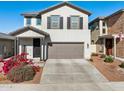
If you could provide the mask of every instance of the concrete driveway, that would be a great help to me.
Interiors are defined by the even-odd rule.
[[[96,68],[87,61],[83,59],[50,59],[46,62],[41,81],[42,88],[40,89],[47,90],[102,90],[103,87],[105,89],[108,90],[112,88],[100,86],[98,85],[102,83],[103,82],[108,82],[108,81]]]

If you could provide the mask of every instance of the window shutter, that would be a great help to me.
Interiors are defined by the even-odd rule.
[[[60,17],[60,29],[63,29],[63,17]]]
[[[83,29],[83,17],[80,17],[80,29]]]
[[[50,17],[47,17],[47,29],[50,29],[51,27],[51,21]]]
[[[70,29],[70,17],[67,17],[67,29]]]

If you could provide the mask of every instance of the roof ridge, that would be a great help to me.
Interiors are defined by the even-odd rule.
[[[35,27],[31,26],[26,26],[22,28],[20,28],[14,31],[9,33],[9,35],[13,36],[14,35],[18,33],[23,33],[21,32],[26,31],[30,29],[31,30],[35,31],[39,33],[41,33],[46,36],[48,36],[50,35],[46,32]]]
[[[67,5],[73,8],[74,8],[79,11],[82,12],[87,13],[85,14],[91,15],[91,13],[90,12],[86,10],[81,8],[81,7],[78,6],[73,4],[73,3],[66,1],[62,2],[61,2],[54,5],[50,6],[49,7],[42,10],[43,11],[35,12],[38,14],[33,13],[32,11],[32,14],[34,14],[35,17],[35,15],[38,16],[40,14],[42,14],[50,11],[54,9],[55,8],[62,7],[60,6]],[[20,15],[27,16],[34,16],[32,15],[30,14],[31,12],[30,13],[23,13]]]

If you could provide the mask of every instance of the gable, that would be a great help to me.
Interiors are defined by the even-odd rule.
[[[44,36],[38,33],[31,30],[29,30],[27,31],[22,33],[18,35],[15,36],[17,37],[44,37]]]
[[[21,36],[25,35],[23,36],[27,35],[27,37],[30,36],[31,38],[31,34],[33,37],[34,35],[39,36],[39,35],[42,36],[49,36],[49,34],[48,33],[43,31],[31,26],[26,26],[28,27],[25,27],[18,29],[17,30],[10,33],[9,34],[9,35],[14,36],[19,36],[23,35]],[[36,35],[36,33],[37,33],[37,34]]]
[[[78,7],[67,2],[62,2],[64,3],[61,3],[55,6],[49,8],[43,11],[39,12],[39,15],[44,14],[48,12],[53,11],[59,8],[66,6],[78,11],[88,15],[91,15],[91,13],[85,10]]]
[[[55,10],[62,7],[67,6],[75,10],[85,14],[87,15],[91,15],[92,14],[88,11],[78,7],[74,5],[67,2],[63,2],[59,4],[48,8],[39,12],[35,12],[25,13],[21,14],[26,17],[34,17],[39,16],[44,14]]]
[[[42,15],[42,16],[45,15],[45,16],[48,15],[62,15],[66,16],[67,14],[67,16],[74,15],[83,15],[87,16],[87,14],[83,13],[72,8],[68,6],[63,6],[61,7],[56,9],[48,12]]]

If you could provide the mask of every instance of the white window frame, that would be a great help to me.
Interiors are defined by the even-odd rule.
[[[26,25],[30,26],[32,22],[31,23],[31,18],[26,18]],[[30,24],[29,25],[28,20],[30,20]]]
[[[51,15],[50,19],[51,18],[50,22],[51,20],[51,26],[50,24],[51,28],[52,29],[59,29],[60,27],[60,16],[58,15]],[[58,20],[57,22],[54,20],[53,21],[53,17],[58,17],[57,21]],[[57,25],[56,27],[52,24],[56,23],[58,24]]]
[[[41,18],[36,18],[36,25],[41,25]],[[38,22],[40,19],[40,23]]]
[[[73,29],[79,29],[80,27],[80,16],[71,16],[70,19],[70,28]],[[75,27],[72,25],[74,22],[72,18],[75,18],[73,17],[78,17],[77,27]],[[73,22],[73,23],[72,24],[72,22]]]

